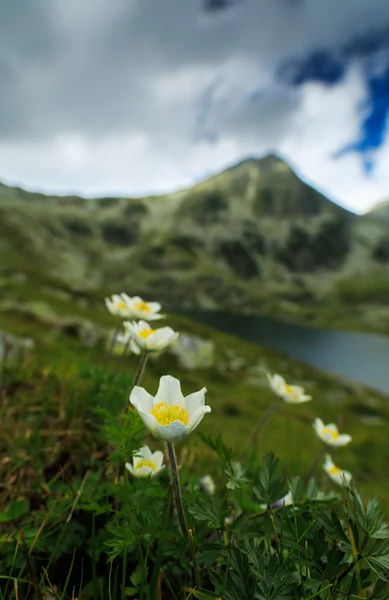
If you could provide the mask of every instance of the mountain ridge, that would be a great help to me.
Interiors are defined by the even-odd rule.
[[[387,269],[389,263],[388,230],[379,220],[364,219],[338,205],[306,183],[280,158],[271,155],[263,159],[248,159],[187,189],[164,195],[139,198],[104,197],[93,200],[75,196],[47,196],[0,186],[0,283],[3,289],[20,295],[23,287],[42,285],[47,289],[62,290],[70,294],[96,296],[123,290],[187,308],[220,309],[270,315],[304,322],[338,324],[341,312],[347,321],[352,313],[366,328],[389,328],[389,318],[383,300],[389,292]],[[371,311],[373,305],[379,306],[380,320]]]

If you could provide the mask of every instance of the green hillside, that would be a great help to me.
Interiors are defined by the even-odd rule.
[[[4,302],[20,301],[27,290],[34,295],[38,286],[50,295],[67,294],[92,300],[96,295],[124,290],[160,300],[171,307],[220,309],[270,315],[320,325],[389,332],[388,226],[382,220],[355,216],[332,202],[304,182],[279,158],[270,155],[260,160],[247,160],[189,189],[163,196],[138,199],[118,198],[85,199],[74,197],[50,197],[4,186],[0,186],[0,279]]]

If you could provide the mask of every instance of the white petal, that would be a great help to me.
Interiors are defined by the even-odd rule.
[[[135,355],[139,355],[141,354],[141,350],[133,338],[131,340],[130,338],[129,347],[130,351],[134,353]]]
[[[134,469],[136,466],[140,461],[145,459],[148,460],[150,459],[152,455],[151,451],[148,446],[143,446],[135,452],[134,451],[133,460]]]
[[[284,378],[277,374],[272,375],[274,376],[268,376],[270,385],[272,389],[277,395],[281,395],[284,393],[286,384]]]
[[[129,399],[132,405],[139,411],[141,410],[145,412],[149,413],[153,410],[154,404],[154,399],[143,387],[135,386],[132,391],[130,395]]]
[[[165,426],[158,424],[153,432],[154,438],[170,441],[178,441],[184,438],[188,433],[187,427],[180,421],[177,420]]]
[[[146,340],[148,348],[152,350],[162,349],[169,345],[171,341],[175,334],[173,330],[169,327],[164,327],[155,331],[154,333],[150,334]]]
[[[147,466],[143,466],[138,469],[135,469],[134,471],[134,475],[137,477],[147,477],[152,476],[154,475],[154,471],[151,467]]]
[[[190,417],[187,427],[188,431],[188,433],[194,430],[198,425],[201,421],[203,419],[204,415],[211,412],[211,407],[206,405],[207,406],[202,406],[198,407],[195,411]]]
[[[142,313],[141,315],[149,321],[153,321],[165,318],[165,315],[157,314],[159,313],[154,313],[148,314]]]
[[[205,387],[198,391],[186,396],[184,400],[185,404],[185,409],[190,418],[199,407],[204,406],[205,402],[205,394],[207,390]]]
[[[300,386],[295,385],[291,385],[290,387],[293,391],[294,394],[298,396],[304,395],[304,388]]]
[[[151,328],[150,324],[147,322],[143,320],[138,321],[140,322],[134,323],[134,327],[136,328],[138,332],[141,331],[145,330],[150,330]]]
[[[346,434],[341,434],[343,435],[340,435],[336,441],[337,441],[337,445],[342,446],[344,446],[351,442],[352,439],[350,435]]]
[[[317,433],[324,428],[324,423],[320,418],[316,418],[313,425]]]
[[[161,309],[161,304],[157,302],[148,302],[148,304],[153,313],[159,312]]]
[[[298,404],[306,402],[311,400],[312,398],[311,396],[307,395],[296,396],[296,395],[289,394],[282,397],[285,403],[290,404]]]
[[[179,405],[177,406],[184,407],[184,398],[181,389],[180,381],[177,379],[169,375],[161,376],[158,390],[154,400],[154,406],[161,402],[166,402],[170,406]]]
[[[154,436],[155,437],[156,437],[155,432],[159,425],[155,417],[152,415],[141,410],[138,410],[138,413],[141,418],[146,426],[151,432]]]
[[[125,465],[129,472],[132,474],[134,473],[133,465],[131,463],[127,462],[126,461]]]
[[[157,470],[160,470],[162,467],[164,456],[162,452],[158,450],[153,453],[152,460],[154,463]]]
[[[146,460],[151,460],[153,454],[150,448],[146,445],[142,447],[141,447],[137,453],[138,456]]]
[[[324,461],[323,468],[326,472],[327,471],[335,466],[331,457],[329,454],[326,454],[324,458]]]
[[[327,423],[326,427],[331,430],[337,433],[338,433],[338,428],[336,424],[332,423],[328,424]]]

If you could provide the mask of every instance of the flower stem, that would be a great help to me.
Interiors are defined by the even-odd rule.
[[[133,385],[136,386],[141,382],[147,362],[148,358],[148,354],[147,352],[143,352],[141,356],[137,372],[135,376],[134,382]]]
[[[105,363],[105,368],[107,368],[111,358],[116,342],[117,336],[119,332],[121,323],[117,321],[110,343],[109,348],[107,352]]]
[[[189,539],[188,529],[184,512],[183,507],[180,485],[179,475],[176,455],[174,446],[172,442],[167,442],[166,446],[170,467],[175,505],[181,530],[182,534],[185,539]]]
[[[316,469],[319,464],[325,453],[325,449],[321,448],[317,453],[307,473],[306,478],[307,483],[313,475]]]
[[[188,531],[189,545],[192,558],[194,575],[196,587],[200,589],[201,583],[201,581],[199,569],[197,562],[196,556],[196,552],[193,537],[192,531],[190,528]]]
[[[137,372],[136,373],[133,384],[133,387],[137,386],[141,382],[147,362],[148,358],[148,354],[147,352],[143,352],[141,356]],[[127,413],[128,412],[130,407],[130,403],[128,402],[126,406],[125,413]]]
[[[253,446],[257,443],[260,434],[269,421],[271,417],[276,411],[282,403],[282,398],[278,398],[269,408],[265,413],[252,433],[250,441],[250,445]]]

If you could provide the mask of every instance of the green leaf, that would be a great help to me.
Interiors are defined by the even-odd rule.
[[[223,461],[228,463],[232,461],[237,454],[237,452],[235,452],[230,448],[229,448],[224,444],[220,435],[215,438],[213,438],[210,436],[200,433],[199,435],[203,442],[211,448]]]
[[[216,503],[216,501],[208,497],[198,498],[196,505],[187,507],[189,512],[195,519],[199,521],[203,521],[212,529],[216,529],[220,528],[222,516],[223,514],[219,507]]]
[[[226,549],[225,544],[219,543],[205,543],[200,546],[198,558],[199,563],[203,563],[207,565],[211,565],[212,564],[222,557],[223,553]]]
[[[239,489],[249,481],[245,476],[244,478],[245,471],[241,465],[241,463],[237,461],[232,461],[230,464],[229,469],[224,469],[227,476],[227,480],[226,487],[232,490]]]
[[[13,500],[9,505],[6,511],[0,511],[0,522],[3,523],[19,519],[20,518],[29,512],[29,503],[24,500]]]
[[[279,461],[275,457],[273,453],[270,453],[265,456],[263,463],[263,467],[259,475],[259,483],[252,489],[259,500],[259,501],[265,504],[270,505],[286,495],[287,491],[287,486],[279,471]]]

